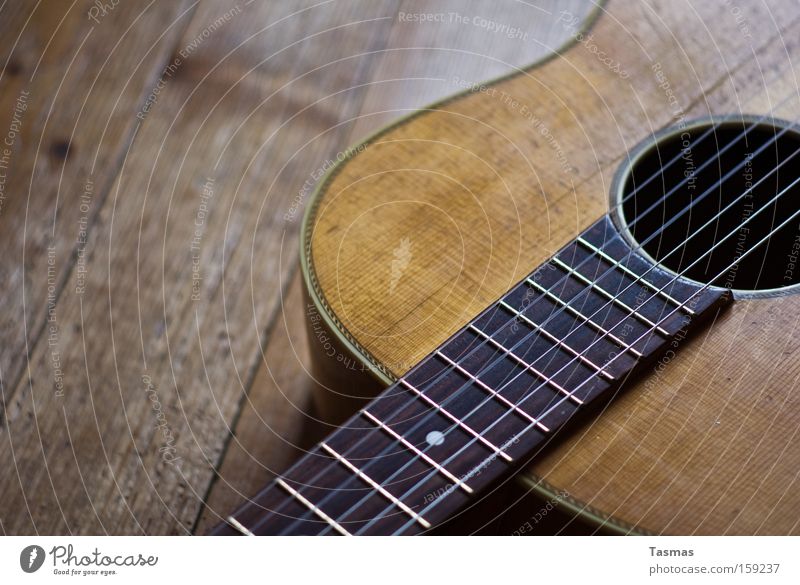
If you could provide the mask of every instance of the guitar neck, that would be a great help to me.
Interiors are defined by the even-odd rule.
[[[438,348],[211,532],[217,534],[411,534],[423,532],[446,520],[488,486],[524,465],[569,423],[595,403],[611,397],[624,382],[731,300],[728,290],[706,287],[672,276],[633,252],[605,215]]]

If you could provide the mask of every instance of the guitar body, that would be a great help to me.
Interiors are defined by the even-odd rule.
[[[335,421],[353,412],[358,403],[401,376],[475,316],[615,205],[615,191],[640,146],[666,127],[696,119],[742,112],[759,115],[770,113],[780,98],[798,89],[788,56],[800,38],[800,15],[790,2],[746,3],[705,2],[665,4],[615,0],[598,8],[576,40],[550,59],[417,112],[368,139],[325,176],[308,207],[304,223],[302,263],[307,293],[310,342],[315,358],[315,376],[328,388],[316,397],[320,413]],[[800,394],[797,390],[800,298],[792,287],[750,293],[734,291],[734,303],[701,331],[626,385],[623,391],[587,421],[562,436],[517,476],[525,485],[592,521],[616,531],[686,534],[799,534]],[[781,109],[780,118],[798,119],[797,98]],[[555,15],[556,26],[575,26],[568,14]]]

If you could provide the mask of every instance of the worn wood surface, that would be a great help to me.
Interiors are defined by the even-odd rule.
[[[397,13],[457,13],[469,20],[479,15],[490,14],[499,23],[518,23],[527,35],[527,42],[463,25],[427,23],[423,25],[395,22],[392,26],[387,45],[372,73],[381,82],[369,85],[358,118],[349,125],[344,140],[330,142],[331,152],[339,152],[396,119],[460,90],[452,81],[457,78],[478,82],[512,71],[544,56],[567,40],[566,31],[551,27],[556,4],[582,18],[590,10],[591,4],[582,0],[536,3],[547,12],[515,3],[493,3],[491,12],[481,2],[403,2]],[[203,530],[219,521],[219,514],[226,513],[260,488],[332,428],[315,409],[310,396],[315,392],[348,392],[344,389],[321,388],[312,373],[308,343],[319,343],[306,337],[307,314],[310,310],[301,293],[301,275],[292,271],[291,282],[282,303],[247,400],[243,406],[235,434],[208,500],[208,507],[201,519],[199,529]]]
[[[732,7],[731,3],[646,3],[612,0],[591,32],[558,59],[427,112],[376,137],[326,182],[310,225],[311,281],[344,332],[391,375],[401,374],[607,210],[612,177],[630,149],[662,126],[699,116],[745,111],[796,120],[800,110],[795,70],[800,23],[791,1]],[[672,533],[800,533],[800,495],[795,484],[800,461],[796,347],[800,295],[775,299],[739,300],[713,325],[628,390],[599,417],[540,458],[527,472],[535,483],[542,479],[575,504],[614,519],[624,529]],[[601,52],[622,70],[598,58]]]
[[[4,252],[0,264],[4,293],[0,299],[0,387],[2,394],[0,430],[0,528],[3,533],[183,533],[203,530],[284,466],[311,437],[308,362],[297,268],[299,219],[316,174],[347,145],[393,119],[455,90],[454,77],[478,82],[534,60],[568,36],[537,10],[520,3],[388,2],[122,2],[107,12],[92,12],[93,1],[5,4],[0,12],[0,132],[12,141],[4,157],[0,223]],[[475,15],[518,26],[528,35],[525,43],[471,22]],[[457,24],[405,22],[400,13],[458,13]],[[575,0],[568,8],[581,16],[589,3]],[[551,15],[556,3],[540,4]]]

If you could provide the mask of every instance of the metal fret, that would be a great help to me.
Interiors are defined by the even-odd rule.
[[[613,303],[619,306],[629,313],[633,317],[657,331],[667,338],[673,337],[668,331],[645,316],[611,293],[605,290],[594,281],[588,278],[555,256],[551,260],[570,274],[577,278],[605,297]]]
[[[290,486],[281,478],[277,478],[275,482],[306,506],[311,511],[326,522],[339,533],[346,536],[350,536],[351,534],[318,507],[311,502],[296,490]]]
[[[232,516],[228,516],[225,521],[232,527],[238,531],[243,535],[248,536],[256,536],[252,532]]]
[[[444,408],[407,381],[401,377],[400,383],[413,392],[419,397],[425,401],[478,440],[508,462],[514,461],[507,453],[489,441],[483,436],[457,417]]]
[[[471,495],[475,491],[462,480],[458,478],[432,459],[426,454],[418,449],[407,440],[366,410],[361,410],[360,413],[367,417],[377,426],[392,436],[396,440],[402,444],[408,449],[426,461],[426,462],[453,482],[455,486],[459,487]]]
[[[645,357],[642,353],[634,348],[623,340],[589,318],[573,307],[568,303],[552,293],[547,289],[543,287],[530,278],[527,278],[525,282],[529,285],[532,286],[549,298],[585,322],[591,327],[603,334],[620,346],[624,350],[629,352],[640,358]]]
[[[273,482],[212,532],[216,534],[308,533],[311,527],[264,512],[288,505],[320,524],[319,532],[348,533],[320,509],[339,510],[354,506],[351,493],[343,487],[356,482],[370,494],[370,503],[377,503],[404,523],[398,533],[425,532],[463,507],[465,498],[443,498],[426,504],[410,505],[405,494],[419,493],[420,488],[448,481],[447,489],[471,495],[499,480],[515,469],[510,465],[487,465],[501,458],[510,463],[508,452],[514,452],[514,463],[533,455],[572,419],[576,413],[614,396],[623,381],[645,370],[645,364],[670,347],[671,339],[664,339],[651,328],[635,339],[621,332],[624,325],[634,324],[637,335],[642,327],[629,316],[621,320],[595,316],[581,305],[581,293],[576,297],[561,293],[557,283],[569,278],[577,286],[577,280],[563,274],[555,261],[548,266],[559,270],[546,282],[560,281],[542,286],[535,280],[534,273],[513,289],[495,306],[502,315],[489,315],[489,323],[499,323],[497,331],[490,324],[483,332],[480,320],[464,328],[423,361],[347,422],[343,427],[355,431],[343,444],[355,447],[361,439],[368,439],[376,429],[380,435],[375,454],[367,460],[358,459],[340,446],[337,453],[327,440],[291,468],[289,477],[305,477],[310,482],[329,473],[329,492],[317,507],[281,479]],[[675,298],[691,300],[691,317],[678,312],[687,334],[703,324],[702,317],[715,315],[731,303],[733,296],[728,290],[705,286],[686,280],[675,280],[669,291]],[[580,384],[563,381],[560,372],[552,375],[583,399],[583,406],[577,406],[539,380],[541,373],[530,369],[531,364],[550,372],[543,356],[557,350],[557,363],[569,361],[562,369],[580,364],[582,375],[590,378]],[[589,240],[598,241],[597,233],[616,233],[610,218],[605,216],[557,253],[564,258],[578,246],[582,255]],[[441,448],[428,449],[427,445],[439,443],[430,434],[423,441],[424,431],[443,425],[459,436],[456,443],[449,442]],[[580,357],[586,350],[583,336],[606,340],[600,352]],[[393,453],[401,458],[388,467],[368,467],[367,462]],[[469,361],[445,355],[460,347],[467,351],[477,344],[480,348]],[[395,528],[393,523],[376,525],[370,520],[358,533],[386,532]],[[424,405],[419,421],[396,423],[394,416],[410,410],[418,414]],[[404,486],[402,494],[389,483],[411,464],[415,475],[398,477]],[[526,331],[506,330],[504,324],[515,314]],[[491,368],[487,378],[476,365],[486,359],[503,364]],[[592,250],[596,255],[595,262],[619,264],[603,251]],[[613,365],[614,379],[598,385],[604,370]],[[614,273],[625,282],[639,264]],[[563,313],[564,317],[553,325],[541,315]],[[524,293],[526,299],[534,292],[534,305],[529,307],[516,299]],[[366,410],[380,408],[391,427]],[[479,401],[485,408],[473,417],[476,407],[466,414],[462,407],[473,407]],[[444,377],[442,385],[429,388],[428,383],[440,374]],[[664,294],[664,306],[671,309],[676,300]],[[458,418],[493,423],[486,429],[477,422],[469,424]],[[499,385],[515,374],[520,375],[520,381]],[[529,328],[551,341],[525,341],[538,335]],[[663,326],[672,331],[678,323],[671,321]],[[602,244],[612,254],[619,255],[615,248]],[[388,398],[390,411],[384,409],[383,398]],[[588,288],[592,300],[601,298]],[[488,429],[501,423],[496,434]],[[497,391],[485,383],[490,377]],[[355,533],[354,524],[342,522]],[[540,326],[526,315],[543,322]],[[478,455],[486,459],[475,464]],[[508,360],[497,348],[513,358]],[[485,431],[489,441],[477,431]],[[440,389],[446,398],[434,393]],[[564,340],[556,338],[563,331]],[[475,376],[464,368],[476,371]],[[625,241],[613,240],[623,246]],[[602,366],[591,362],[598,359]]]
[[[642,282],[649,289],[655,290],[655,294],[663,298],[685,313],[694,316],[696,312],[667,293],[659,287],[656,286],[622,264],[621,261],[616,260],[601,249],[586,240],[581,235],[575,240],[593,253],[598,255],[607,262],[611,264],[613,268],[618,268],[626,274],[632,277],[635,281]]]
[[[540,325],[509,304],[500,299],[499,304],[532,327],[536,329],[548,339],[562,348],[585,364],[592,368],[600,375],[611,381],[617,379],[601,366],[596,364],[590,360],[584,355],[550,333]],[[483,336],[489,336],[473,325],[469,325]]]
[[[538,371],[535,367],[515,354],[510,350],[494,339],[481,331],[470,323],[469,327],[479,332],[493,345],[527,369],[535,373],[541,377],[545,377],[548,381],[553,381],[543,373]],[[577,398],[573,393],[557,384],[552,382],[554,386],[568,398],[576,402],[577,404],[582,405],[583,401]]]
[[[483,389],[490,393],[491,397],[496,398],[512,410],[516,412],[520,415],[546,432],[550,432],[550,429],[506,398],[500,395],[498,391],[493,389],[478,379],[448,357],[439,351],[434,352],[446,361],[478,384]]]
[[[421,516],[400,500],[394,496],[379,484],[324,442],[319,445],[337,460],[381,494],[427,529],[431,528],[431,524]]]

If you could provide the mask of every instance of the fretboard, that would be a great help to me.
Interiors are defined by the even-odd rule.
[[[215,529],[212,534],[412,534],[426,531],[450,517],[486,487],[527,463],[566,425],[590,410],[591,405],[614,395],[628,379],[732,299],[728,291],[678,279],[634,253],[606,216],[590,227],[381,394]]]

